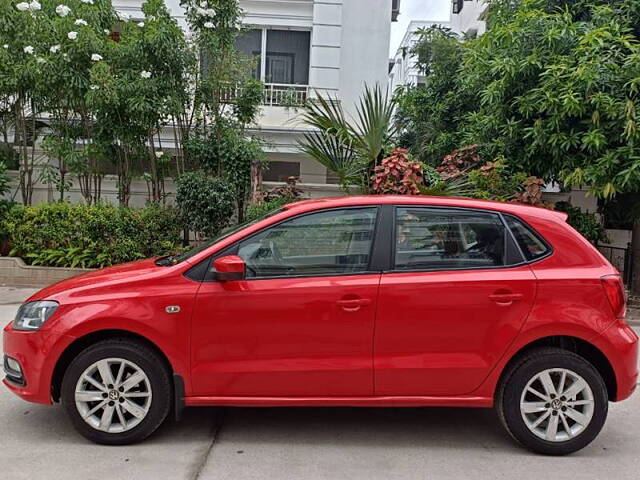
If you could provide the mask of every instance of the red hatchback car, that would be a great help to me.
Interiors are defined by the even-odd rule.
[[[513,204],[448,198],[379,196],[313,200],[296,203],[235,229],[186,254],[121,265],[82,275],[41,290],[21,307],[14,321],[4,329],[4,384],[23,399],[44,404],[61,401],[78,431],[96,443],[123,444],[142,440],[156,430],[171,412],[178,418],[183,406],[437,406],[490,407],[495,405],[508,432],[525,447],[547,454],[566,454],[582,448],[595,438],[605,422],[609,401],[622,401],[631,395],[637,383],[638,338],[624,320],[626,305],[620,276],[598,251],[566,223],[564,213]]]

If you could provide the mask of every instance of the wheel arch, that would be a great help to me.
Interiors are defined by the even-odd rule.
[[[144,336],[130,331],[117,329],[105,329],[91,332],[76,339],[68,345],[58,358],[53,371],[51,379],[51,397],[57,403],[60,399],[61,387],[64,374],[73,359],[82,351],[88,347],[98,342],[115,338],[123,338],[141,343],[152,349],[161,359],[163,364],[172,379],[174,375],[174,369],[166,354],[153,342]]]
[[[597,347],[591,343],[581,338],[568,335],[559,335],[555,336],[548,336],[537,339],[525,345],[513,354],[502,370],[493,395],[497,395],[505,378],[514,364],[531,350],[542,347],[547,347],[551,346],[572,352],[580,356],[592,364],[600,374],[606,386],[609,399],[615,402],[617,393],[617,381],[614,369],[604,353]]]

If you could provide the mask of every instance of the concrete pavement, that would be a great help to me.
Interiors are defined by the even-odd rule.
[[[555,480],[597,479],[636,480],[640,477],[640,455],[636,452],[640,439],[640,394],[625,402],[610,405],[609,418],[602,433],[589,447],[569,457],[560,458],[542,457],[519,448],[503,431],[493,410],[441,408],[410,409],[390,408],[209,408],[187,409],[181,423],[169,421],[155,434],[142,444],[123,447],[108,447],[91,444],[75,433],[60,406],[49,407],[25,403],[0,386],[0,479],[16,480],[119,479],[160,480],[328,479],[456,479],[461,478],[539,480],[546,477]],[[0,324],[5,325],[13,316],[18,306],[2,301],[10,297],[0,288]],[[13,298],[26,297],[29,293],[12,291]]]

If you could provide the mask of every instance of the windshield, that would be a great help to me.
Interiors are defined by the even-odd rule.
[[[225,229],[217,236],[190,250],[179,255],[171,256],[160,259],[159,264],[174,265],[184,261],[194,256],[218,242],[228,237],[245,228],[255,224],[265,219],[275,215],[283,211],[283,208],[277,208],[259,217]]]

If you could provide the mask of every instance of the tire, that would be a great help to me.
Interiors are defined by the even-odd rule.
[[[588,361],[576,354],[557,348],[548,347],[530,351],[513,364],[505,374],[497,393],[496,408],[503,425],[509,434],[523,446],[535,452],[547,455],[566,455],[580,450],[593,441],[602,429],[608,413],[608,396],[605,384],[599,373]],[[573,396],[565,397],[563,391]],[[548,388],[551,380],[553,388]],[[554,422],[557,428],[554,435]],[[545,398],[539,397],[538,392]],[[581,389],[577,394],[572,394]]]
[[[162,359],[151,349],[145,345],[128,339],[111,339],[96,343],[85,349],[74,359],[65,372],[63,379],[61,393],[62,403],[75,429],[82,435],[95,443],[113,445],[122,445],[140,442],[156,431],[166,418],[172,406],[172,386],[169,374]],[[103,382],[102,377],[103,373],[107,378],[108,382]]]

